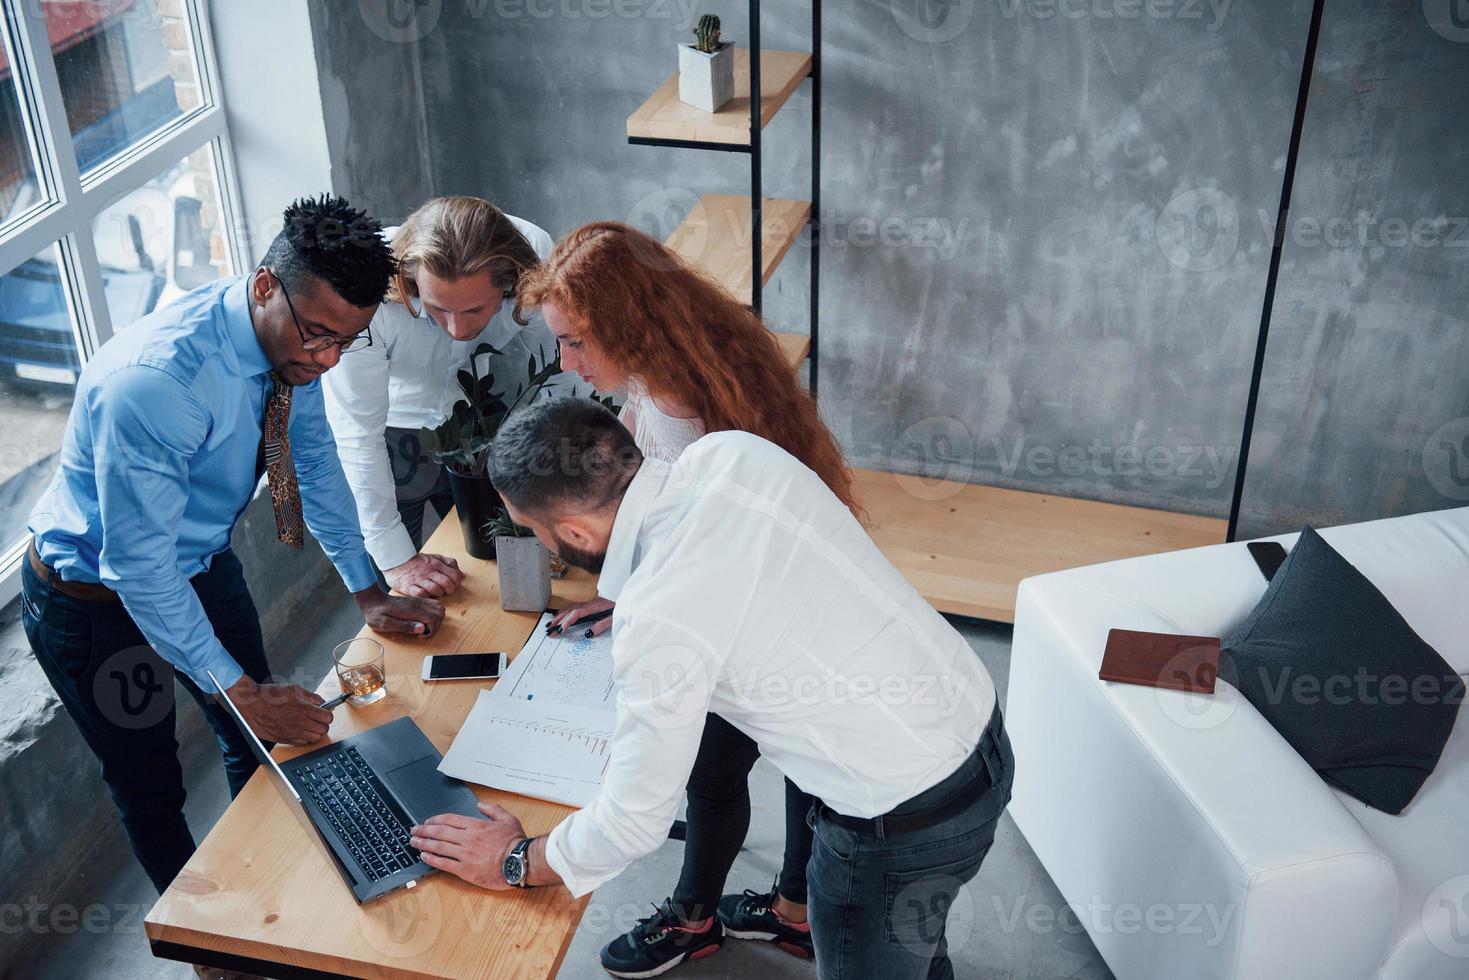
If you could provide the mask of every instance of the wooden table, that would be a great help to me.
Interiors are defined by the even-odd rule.
[[[358,906],[318,842],[310,837],[260,770],[218,821],[191,860],[147,916],[144,928],[156,956],[284,978],[345,976],[377,978],[543,978],[555,975],[589,899],[573,900],[562,887],[490,893],[446,874],[431,875],[416,887]],[[444,753],[483,688],[493,681],[421,682],[421,659],[425,654],[501,650],[518,653],[538,616],[500,611],[495,564],[466,556],[457,519],[451,513],[425,547],[427,551],[455,556],[466,575],[460,591],[450,599],[443,627],[429,639],[392,638],[362,630],[385,646],[389,696],[361,710],[347,705],[336,709],[330,738],[342,738],[408,714]],[[500,803],[521,819],[530,834],[546,833],[572,811],[569,807],[473,786],[480,799]],[[596,589],[590,575],[576,570],[554,584],[553,604],[589,599]],[[325,744],[303,748],[276,748],[274,755],[283,760]],[[331,672],[317,690],[327,697],[340,691]],[[322,644],[320,663],[330,669],[329,646]]]

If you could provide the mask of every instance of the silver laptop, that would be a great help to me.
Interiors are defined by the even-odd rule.
[[[312,836],[323,845],[359,904],[400,888],[413,887],[420,879],[435,872],[408,843],[410,828],[440,813],[453,812],[480,818],[476,798],[466,785],[437,771],[442,757],[415,723],[406,716],[279,764],[272,758],[212,673],[209,679],[285,802]]]

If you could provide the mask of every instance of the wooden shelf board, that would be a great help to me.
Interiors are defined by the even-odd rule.
[[[869,531],[883,552],[939,611],[1012,624],[1019,581],[1032,575],[1130,557],[1224,542],[1227,525],[1223,520],[1085,500],[860,469],[854,471],[858,498],[870,515]]]
[[[807,335],[775,332],[771,331],[784,357],[793,372],[798,371],[809,354],[811,338]]]
[[[750,142],[750,110],[749,51],[738,47],[735,53],[734,98],[717,112],[708,113],[680,101],[678,94],[679,75],[676,71],[627,120],[628,138],[662,139],[748,146]],[[804,52],[762,50],[761,55],[761,127],[767,125],[812,69],[812,54]]]
[[[748,305],[752,297],[752,277],[750,245],[752,240],[750,197],[741,195],[708,194],[703,196],[664,243],[687,261],[700,266],[724,285],[737,299]],[[811,205],[808,201],[765,198],[762,213],[762,283],[768,282],[781,261],[796,241],[810,217]]]

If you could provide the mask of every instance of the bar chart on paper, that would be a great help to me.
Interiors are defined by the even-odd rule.
[[[598,792],[609,761],[615,714],[605,709],[494,696],[491,692],[483,691],[438,769],[456,778],[499,789],[574,806],[585,806]]]

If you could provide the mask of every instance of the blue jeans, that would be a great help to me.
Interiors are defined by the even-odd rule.
[[[183,814],[185,791],[176,738],[175,671],[150,646],[120,602],[89,602],[62,593],[22,562],[22,611],[24,628],[37,661],[86,742],[101,764],[101,775],[109,789],[137,858],[161,894],[195,851],[195,844]],[[264,682],[269,674],[257,612],[236,556],[228,550],[214,557],[210,568],[191,581],[220,642],[251,678]],[[241,791],[257,764],[248,744],[225,710],[181,673],[176,676],[203,711],[219,742],[232,797]]]
[[[945,937],[948,912],[963,885],[976,875],[993,842],[998,821],[1011,796],[1014,760],[998,706],[977,748],[954,774],[857,830],[833,821],[831,811],[818,801],[808,818],[816,840],[808,867],[809,917],[819,980],[947,980],[954,976]],[[901,833],[886,833],[882,821],[887,817],[923,813],[937,808],[979,780],[988,787],[975,802],[932,826]]]

